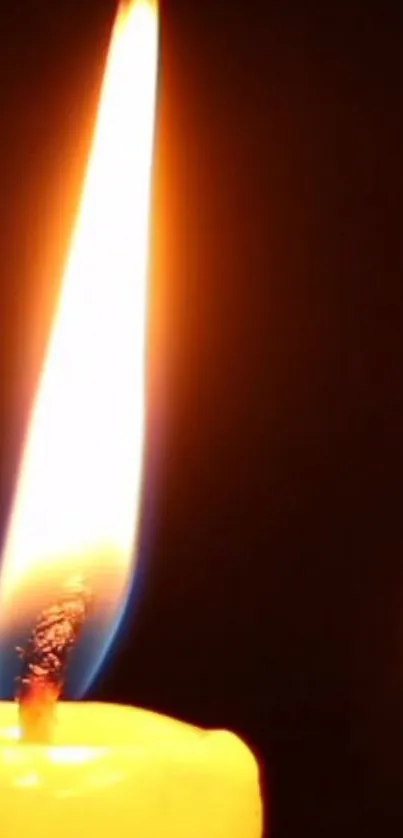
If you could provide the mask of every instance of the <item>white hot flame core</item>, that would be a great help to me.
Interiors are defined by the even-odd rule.
[[[26,439],[3,559],[0,598],[0,621],[3,625],[13,601],[15,610],[25,605],[17,596],[22,589],[38,589],[44,578],[57,578],[57,584],[77,572],[91,575],[92,569],[110,569],[117,585],[107,592],[115,607],[121,610],[133,569],[132,556],[141,489],[145,410],[145,352],[147,308],[147,265],[149,210],[156,80],[158,29],[156,4],[150,0],[135,0],[120,9],[113,32],[90,159],[52,333]]]

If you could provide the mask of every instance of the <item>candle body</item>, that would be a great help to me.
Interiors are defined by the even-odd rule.
[[[97,837],[138,838],[261,838],[262,816],[257,763],[246,745],[234,735],[224,731],[206,731],[151,712],[134,708],[86,703],[59,703],[54,744],[47,746],[27,744],[18,741],[17,706],[11,703],[0,703],[0,813],[2,838],[28,835],[32,838],[79,838]]]

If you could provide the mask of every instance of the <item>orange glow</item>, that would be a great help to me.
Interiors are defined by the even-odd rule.
[[[154,0],[136,0],[121,5],[112,35],[92,149],[51,337],[26,437],[3,559],[0,595],[0,630],[43,606],[77,575],[85,577],[93,591],[95,599],[114,614],[122,609],[135,567],[135,544],[142,478],[145,410],[145,354],[146,342],[148,231],[158,45],[157,9]]]

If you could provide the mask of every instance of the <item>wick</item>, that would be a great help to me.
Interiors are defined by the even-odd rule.
[[[19,705],[19,715],[22,740],[26,742],[48,743],[52,741],[55,722],[56,703],[63,689],[68,661],[71,653],[77,642],[87,617],[91,601],[91,596],[82,579],[70,583],[59,600],[42,611],[25,647],[16,649],[22,661],[22,671],[17,681],[16,699]]]

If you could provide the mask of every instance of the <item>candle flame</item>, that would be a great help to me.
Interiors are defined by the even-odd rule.
[[[26,624],[76,578],[84,578],[101,610],[109,640],[128,596],[135,563],[133,556],[141,491],[145,411],[145,347],[146,343],[148,230],[158,46],[157,6],[153,0],[137,0],[122,5],[116,18],[106,67],[92,149],[56,315],[25,442],[3,558],[0,594],[0,630],[3,634],[24,620]]]

